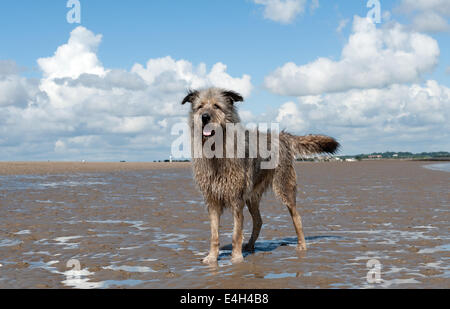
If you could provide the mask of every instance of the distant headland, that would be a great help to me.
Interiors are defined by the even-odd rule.
[[[450,161],[450,152],[424,152],[420,153],[402,152],[384,152],[382,153],[361,154],[353,156],[337,156],[338,159],[345,160],[355,160],[359,161],[364,160],[408,160],[431,161]]]

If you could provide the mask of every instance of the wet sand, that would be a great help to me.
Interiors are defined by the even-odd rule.
[[[29,162],[0,162],[0,175],[45,175],[60,174],[83,173],[99,173],[127,171],[157,170],[161,170],[177,168],[190,168],[190,163],[127,163],[96,163],[88,162],[84,163],[80,162],[41,162],[37,163]]]
[[[183,163],[0,163],[0,288],[418,288],[450,288],[449,173],[424,168],[425,162],[380,161],[347,163],[298,163],[297,168],[299,186],[297,197],[309,249],[306,253],[297,254],[295,233],[287,210],[269,192],[261,204],[264,226],[254,254],[247,253],[243,265],[230,265],[232,216],[227,212],[221,221],[221,255],[217,267],[203,266],[201,262],[209,247],[209,222],[203,199],[194,186],[190,165]],[[382,264],[380,284],[367,283],[367,261],[376,259]],[[77,259],[81,265],[80,272],[67,269],[67,261]],[[246,240],[251,232],[250,215],[245,212]]]

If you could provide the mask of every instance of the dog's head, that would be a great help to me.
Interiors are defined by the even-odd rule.
[[[215,126],[220,126],[224,131],[227,123],[237,123],[241,122],[234,104],[237,102],[243,102],[244,100],[242,96],[236,92],[218,88],[210,88],[203,90],[191,90],[182,102],[182,104],[191,103],[190,122],[191,126],[201,126],[204,139],[214,136],[215,132],[211,128]]]

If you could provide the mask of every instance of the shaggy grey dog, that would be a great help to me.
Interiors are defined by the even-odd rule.
[[[201,151],[200,156],[193,156],[193,166],[194,176],[207,204],[211,225],[211,242],[210,253],[202,262],[209,264],[217,262],[219,251],[219,223],[221,215],[226,208],[231,209],[234,219],[232,262],[238,263],[243,261],[242,249],[243,239],[243,211],[246,204],[253,219],[253,229],[251,237],[243,249],[253,251],[262,226],[262,221],[259,209],[260,202],[264,192],[271,186],[275,194],[288,209],[292,218],[298,239],[298,250],[306,250],[306,244],[302,226],[302,221],[296,207],[296,173],[294,167],[295,155],[304,155],[320,153],[336,153],[340,144],[330,137],[314,135],[299,137],[281,131],[277,141],[278,150],[277,155],[278,165],[272,169],[261,169],[261,163],[270,159],[263,159],[259,154],[254,158],[249,157],[241,158],[205,157]],[[190,91],[181,104],[191,103],[189,122],[191,129],[192,144],[193,153],[196,146],[194,140],[199,140],[201,145],[205,145],[209,140],[216,137],[213,130],[207,128],[212,124],[219,126],[225,133],[228,123],[237,124],[241,122],[234,103],[244,101],[243,97],[235,92],[217,88],[210,88],[205,90],[195,91]],[[270,137],[271,133],[259,133],[257,136]],[[249,151],[247,135],[246,140],[246,155]],[[201,130],[194,130],[199,126]],[[273,145],[268,141],[269,147]]]

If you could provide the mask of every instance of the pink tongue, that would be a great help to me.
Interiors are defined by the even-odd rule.
[[[212,135],[212,131],[205,128],[203,132],[203,135],[206,136],[211,136]]]

